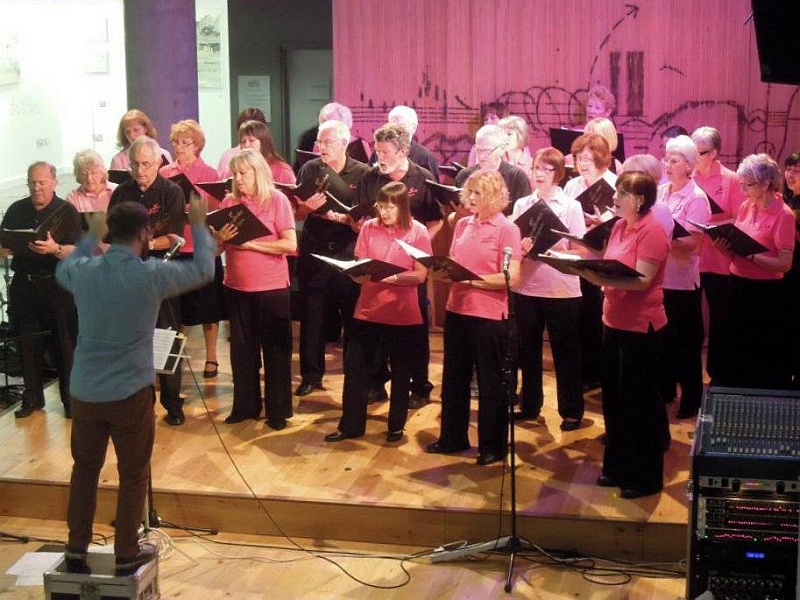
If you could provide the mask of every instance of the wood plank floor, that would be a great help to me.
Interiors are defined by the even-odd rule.
[[[439,434],[438,384],[432,404],[411,413],[403,442],[385,444],[387,403],[371,405],[366,437],[329,445],[322,440],[338,423],[342,381],[340,348],[329,344],[329,371],[325,379],[326,390],[295,401],[295,414],[286,430],[275,433],[262,422],[249,421],[232,426],[222,423],[231,408],[232,390],[224,325],[219,340],[220,374],[216,380],[202,380],[204,353],[200,328],[188,330],[191,371],[184,369],[187,424],[175,429],[159,421],[153,461],[154,506],[164,520],[215,527],[229,534],[292,535],[324,546],[334,540],[371,545],[384,544],[430,548],[457,540],[482,541],[508,533],[509,481],[507,465],[475,466],[475,451],[453,456],[426,455],[422,449]],[[659,495],[634,501],[619,499],[617,490],[594,486],[602,458],[602,414],[597,394],[587,396],[586,426],[576,432],[561,432],[555,407],[552,365],[547,363],[545,423],[527,423],[517,427],[517,504],[521,536],[546,548],[572,548],[588,554],[641,560],[680,561],[685,555],[687,504],[685,491],[693,423],[671,420],[672,445],[665,457],[665,490]],[[48,388],[47,410],[19,422],[9,411],[0,415],[0,436],[4,449],[0,456],[0,516],[63,520],[69,469],[69,421],[64,420],[54,385]],[[98,523],[108,522],[113,514],[116,472],[112,448],[102,474]],[[431,333],[432,358],[431,379],[437,385],[441,376],[441,333]],[[477,584],[476,590],[491,590],[503,576],[503,564],[475,577],[489,577],[488,588]],[[678,597],[682,582],[663,595],[583,595],[591,598]],[[531,591],[541,587],[530,573]],[[345,591],[343,596],[367,597]],[[418,597],[451,597],[443,594]]]

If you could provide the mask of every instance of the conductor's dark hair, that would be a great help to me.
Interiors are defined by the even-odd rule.
[[[662,134],[662,137],[673,138],[677,137],[680,135],[689,135],[686,129],[679,125],[672,125],[667,127]]]
[[[125,201],[117,204],[109,210],[107,217],[108,234],[106,239],[110,244],[119,243],[125,244],[136,240],[142,230],[149,228],[150,224],[149,216],[146,208],[139,202]]]

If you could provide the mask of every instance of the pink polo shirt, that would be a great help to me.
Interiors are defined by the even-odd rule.
[[[478,221],[475,215],[460,219],[456,224],[450,251],[451,258],[476,274],[483,275],[500,273],[502,269],[503,249],[509,246],[512,250],[512,259],[521,260],[520,229],[500,212],[486,221]],[[505,289],[489,290],[474,288],[465,284],[455,283],[451,287],[446,306],[446,310],[463,315],[495,320],[501,320],[507,317],[507,297]]]
[[[514,291],[522,295],[548,298],[576,298],[581,296],[579,277],[565,274],[531,257],[522,259],[520,283]],[[586,231],[585,220],[580,203],[567,195],[558,187],[554,198],[545,201],[570,233],[582,236]],[[537,191],[531,195],[521,198],[515,202],[511,217],[513,222],[536,202],[540,200]],[[569,241],[562,237],[551,249],[558,251],[569,250]]]
[[[795,243],[795,218],[793,212],[780,197],[776,196],[766,208],[760,209],[757,204],[747,200],[741,204],[736,218],[735,225],[768,249],[765,254],[772,257],[776,257],[779,250],[787,250],[792,254]],[[730,270],[731,274],[750,279],[765,280],[783,279],[783,273],[764,269],[745,257],[734,256],[731,262]]]
[[[731,221],[736,217],[739,207],[745,198],[736,173],[722,165],[719,160],[715,160],[707,177],[695,170],[693,177],[695,183],[725,212],[712,215],[709,222],[715,224]],[[713,244],[713,240],[709,236],[703,235],[700,251],[700,273],[730,274],[730,258],[724,253],[716,249]]]
[[[105,189],[96,195],[91,193],[85,192],[79,187],[67,194],[66,199],[69,203],[73,205],[78,212],[107,212],[109,202],[111,194],[118,185],[107,181]]]
[[[253,250],[246,250],[231,244],[225,244],[226,262],[224,285],[233,289],[246,292],[267,291],[289,287],[289,276],[287,260],[285,254],[277,255],[267,254]],[[271,234],[254,241],[276,241],[282,232],[295,228],[292,206],[287,198],[282,192],[274,190],[270,199],[265,202],[244,196],[237,200],[230,194],[220,203],[222,208],[242,203],[254,213],[257,218],[269,228]]]
[[[702,235],[697,228],[688,222],[692,221],[702,224],[707,223],[710,217],[710,208],[708,200],[704,192],[691,179],[679,190],[672,190],[672,184],[668,183],[659,187],[657,202],[666,206],[669,210],[673,219],[685,228],[691,233]],[[671,246],[665,272],[663,285],[665,289],[676,290],[693,290],[699,288],[700,284],[699,271],[699,247],[692,252],[676,248],[673,242]]]
[[[361,320],[391,325],[418,325],[423,323],[419,307],[417,286],[367,281],[362,284],[359,298],[354,313],[354,317]],[[407,270],[414,269],[415,262],[395,241],[401,240],[428,254],[432,252],[427,228],[417,221],[413,221],[409,230],[383,226],[378,219],[372,218],[362,226],[356,244],[354,253],[357,258],[370,258],[377,259],[403,267]]]
[[[628,225],[624,219],[620,219],[613,227],[604,258],[617,260],[635,269],[637,260],[643,260],[658,265],[658,270],[649,287],[642,291],[624,290],[604,285],[603,323],[610,327],[621,330],[640,332],[647,332],[650,325],[657,331],[667,323],[663,302],[663,283],[665,267],[670,246],[670,241],[662,226],[657,222],[651,212],[632,225]]]

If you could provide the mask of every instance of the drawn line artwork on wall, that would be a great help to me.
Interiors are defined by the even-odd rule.
[[[583,128],[585,98],[592,85],[603,84],[617,97],[617,110],[612,117],[618,130],[625,135],[626,155],[649,152],[659,155],[662,131],[671,125],[682,125],[690,131],[701,125],[716,125],[723,133],[722,162],[735,166],[746,154],[766,151],[777,158],[784,157],[800,146],[800,107],[797,102],[799,87],[764,83],[752,80],[754,70],[749,65],[735,65],[744,78],[741,82],[723,80],[705,97],[696,91],[705,86],[693,84],[701,72],[690,50],[674,56],[658,54],[668,50],[663,45],[655,50],[646,42],[648,31],[642,23],[645,14],[652,25],[654,3],[620,4],[621,12],[597,38],[596,52],[587,59],[585,87],[572,88],[565,84],[543,81],[502,92],[482,101],[505,102],[511,113],[523,117],[530,126],[529,146],[534,149],[549,144],[549,128],[554,127]],[[384,122],[387,112],[398,103],[415,107],[419,118],[418,139],[445,164],[454,160],[463,161],[474,141],[474,134],[477,129],[481,103],[470,99],[469,89],[481,87],[475,84],[476,75],[465,76],[462,84],[446,60],[438,69],[429,63],[419,75],[411,93],[398,94],[390,80],[377,80],[361,88],[349,105],[353,112],[356,133],[369,141],[373,130]],[[750,31],[742,28],[739,46],[752,64],[758,65]],[[523,73],[504,74],[507,81],[524,80]],[[730,6],[740,9],[740,3],[731,1]]]

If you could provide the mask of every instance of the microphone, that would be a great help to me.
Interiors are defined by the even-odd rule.
[[[174,240],[172,245],[163,256],[163,261],[165,262],[170,260],[186,243],[186,239],[180,236],[174,235],[169,236]]]
[[[503,247],[502,272],[506,272],[509,270],[510,262],[512,254],[512,247]]]

